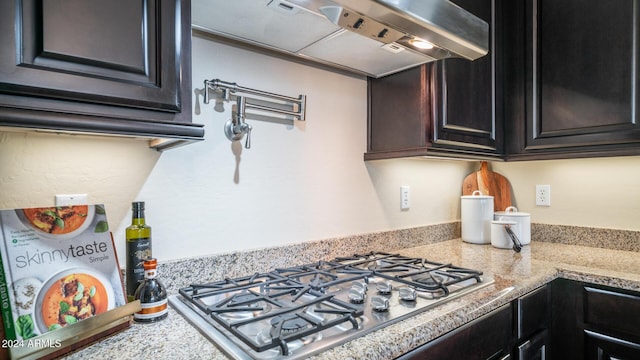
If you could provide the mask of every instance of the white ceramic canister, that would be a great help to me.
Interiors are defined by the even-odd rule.
[[[497,220],[512,221],[516,222],[516,225],[512,227],[515,233],[519,239],[522,245],[526,245],[530,244],[531,240],[531,218],[529,213],[519,212],[517,208],[513,206],[509,206],[503,211],[494,213],[494,219]]]
[[[513,248],[513,242],[511,238],[506,230],[506,225],[512,226],[512,228],[516,225],[516,221],[500,220],[494,220],[491,224],[491,242],[492,246],[499,248],[505,249],[509,249]]]
[[[483,195],[479,190],[475,190],[472,195],[461,196],[461,236],[463,241],[476,244],[491,244],[491,225],[494,215],[493,211],[494,207],[494,197]]]

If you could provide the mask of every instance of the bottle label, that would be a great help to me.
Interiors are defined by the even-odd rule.
[[[141,311],[134,314],[134,319],[141,320],[150,320],[155,318],[160,317],[168,313],[167,298],[159,301],[150,303],[141,303]]]
[[[144,273],[144,278],[147,279],[155,279],[157,275],[157,272],[155,268],[153,269],[145,270]]]
[[[143,264],[145,259],[151,257],[151,238],[143,238],[127,242],[126,271],[126,283],[127,295],[133,296],[137,288],[144,280],[144,269]]]

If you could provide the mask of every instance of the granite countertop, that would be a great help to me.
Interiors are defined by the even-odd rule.
[[[495,282],[491,285],[422,313],[384,328],[315,356],[314,359],[392,359],[515,299],[559,277],[640,291],[640,256],[638,252],[534,241],[519,253],[486,245],[467,244],[458,239],[393,251],[407,256],[421,257],[440,262],[450,262],[456,265],[481,270],[494,277]],[[83,359],[89,357],[93,359],[139,359],[144,358],[167,359],[187,358],[194,359],[227,359],[227,357],[177,313],[171,308],[168,319],[154,324],[134,324],[128,329],[89,347],[69,355],[67,359]]]

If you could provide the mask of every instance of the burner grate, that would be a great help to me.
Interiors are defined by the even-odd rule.
[[[339,258],[338,261],[350,263],[354,266],[366,266],[368,270],[372,271],[372,275],[398,282],[411,287],[418,291],[430,293],[432,298],[447,297],[450,293],[450,288],[454,285],[466,282],[480,283],[482,272],[446,264],[429,261],[425,259],[408,257],[400,255],[381,252],[372,252],[367,254],[357,254],[351,257]]]
[[[278,347],[282,355],[289,355],[288,343],[292,341],[302,339],[313,334],[346,322],[350,323],[352,328],[357,329],[359,325],[356,319],[364,314],[362,308],[354,306],[296,281],[295,277],[284,277],[277,273],[257,274],[250,278],[242,278],[231,282],[227,281],[205,284],[195,284],[179,292],[200,308],[225,329],[241,340],[255,351],[261,352]],[[270,340],[266,341],[263,333],[260,339],[255,332],[247,329],[258,328],[262,329],[267,328],[266,323],[270,326]],[[222,300],[206,305],[200,300],[211,297],[222,296]],[[300,325],[290,329],[284,325],[293,323]],[[233,293],[229,283],[235,284],[237,293]],[[237,312],[251,314],[246,316],[237,316]]]
[[[179,290],[180,301],[172,302],[183,315],[185,311],[193,311],[192,323],[211,333],[210,338],[236,359],[243,359],[249,356],[254,359],[303,359],[324,349],[344,342],[431,308],[442,301],[455,298],[494,282],[491,278],[483,277],[482,272],[446,264],[384,252],[372,252],[278,269],[265,273],[257,273],[250,276],[225,279],[204,284],[194,284]]]

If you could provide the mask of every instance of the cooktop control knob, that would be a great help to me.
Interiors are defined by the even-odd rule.
[[[366,291],[361,288],[356,287],[352,287],[349,291],[348,295],[350,302],[358,304],[364,302],[365,296],[365,292]]]
[[[407,301],[416,301],[417,295],[416,290],[412,288],[406,287],[399,289],[399,295],[400,299]]]
[[[392,286],[390,282],[386,281],[377,284],[377,289],[378,293],[385,295],[386,295],[390,294],[392,290]]]
[[[360,289],[361,291],[366,292],[367,292],[368,288],[367,284],[365,282],[357,281],[353,281],[352,284],[352,288]]]
[[[373,296],[371,299],[371,304],[374,310],[379,312],[388,311],[389,307],[389,301],[386,297],[380,296]]]

